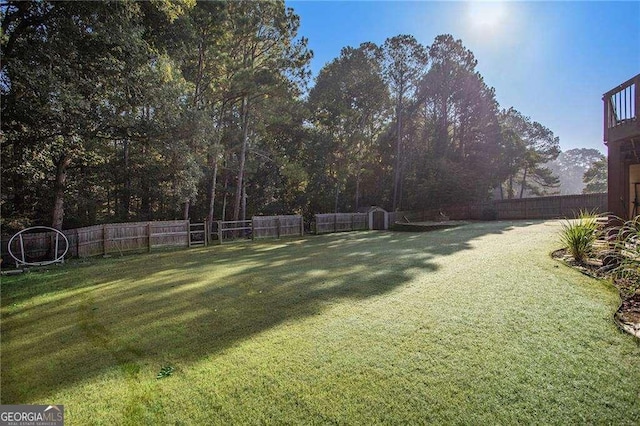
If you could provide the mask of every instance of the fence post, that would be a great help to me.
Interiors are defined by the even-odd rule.
[[[24,245],[23,235],[24,234],[20,233],[20,242],[21,258],[23,263],[27,262],[26,261]],[[18,267],[17,261],[16,263],[16,267]]]
[[[222,243],[222,221],[217,221],[218,227],[217,234],[218,232],[218,239],[220,246]]]
[[[252,217],[251,220],[251,240],[254,241],[255,235],[254,217]]]
[[[61,234],[55,233],[55,235],[51,234],[51,243],[53,246],[53,248],[52,252],[55,253],[56,258],[57,258],[60,247],[59,239]],[[67,242],[70,244],[69,240],[67,238]],[[64,258],[63,260],[62,264],[63,262],[64,264]],[[69,250],[68,253],[70,253]]]
[[[280,239],[281,230],[281,226],[280,217],[276,217],[276,227],[277,239]]]
[[[103,255],[106,256],[108,251],[107,248],[107,226],[105,223],[103,226]]]
[[[334,216],[334,232],[337,232],[337,213],[335,213]]]
[[[208,218],[204,223],[204,236],[205,246],[208,246],[209,242],[209,237],[208,222]]]
[[[148,252],[150,253],[152,250],[152,226],[151,222],[148,222],[147,226],[148,238]]]
[[[304,236],[304,221],[302,216],[300,216],[300,236]]]
[[[190,220],[188,220],[186,221],[187,237],[188,241],[187,246],[189,248],[191,248],[191,235]]]

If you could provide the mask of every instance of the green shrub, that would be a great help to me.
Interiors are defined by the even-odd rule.
[[[602,216],[595,211],[580,210],[577,215],[577,219],[579,220],[581,224],[596,231],[598,230],[598,218]]]
[[[594,243],[599,235],[597,216],[588,212],[581,211],[576,219],[572,221],[568,221],[562,225],[562,230],[560,238],[566,249],[568,249],[572,257],[579,263],[584,263],[587,258],[592,254]]]
[[[628,279],[631,283],[635,283],[634,288],[640,288],[640,216],[638,216],[626,222],[621,226],[614,230],[617,231],[613,250],[615,251],[618,262],[617,266],[612,271],[614,277]]]

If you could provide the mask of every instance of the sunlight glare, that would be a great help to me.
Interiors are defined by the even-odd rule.
[[[508,16],[508,9],[505,2],[473,1],[468,4],[467,11],[467,19],[470,27],[477,36],[490,36],[500,32]]]

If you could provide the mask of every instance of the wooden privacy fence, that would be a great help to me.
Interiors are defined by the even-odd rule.
[[[304,236],[304,222],[302,216],[298,215],[280,215],[278,216],[254,216],[251,220],[237,221],[217,221],[215,233],[219,243],[239,238],[249,238],[253,239],[270,238],[277,238],[293,236]]]
[[[581,211],[607,213],[607,193],[597,193],[595,194],[585,194],[502,200],[495,200],[482,203],[459,205],[427,210],[395,212],[389,213],[389,219],[391,223],[405,221],[405,218],[412,222],[425,221],[437,221],[442,220],[441,212],[451,220],[487,220],[491,219],[504,220],[535,219],[573,218]]]
[[[254,238],[276,238],[294,236],[304,236],[304,224],[302,216],[298,215],[281,215],[279,216],[254,216],[252,219],[253,229],[252,234]]]
[[[331,214],[315,214],[315,233],[318,234],[330,233],[346,231],[365,230],[369,229],[368,218],[368,213],[335,213]]]
[[[304,221],[301,215],[282,215],[278,216],[256,216],[247,221],[217,221],[217,230],[209,230],[206,223],[191,223],[187,220],[106,224],[62,231],[69,241],[68,257],[87,257],[101,255],[121,254],[133,251],[150,251],[155,248],[204,246],[208,244],[212,231],[220,241],[238,238],[275,238],[304,235]],[[15,240],[12,247],[14,253],[21,249],[18,244],[24,248],[25,257],[31,259],[47,258],[55,255],[54,236],[54,231],[24,234],[20,240]],[[7,246],[9,238],[1,240],[0,250],[3,260],[11,264]]]
[[[198,224],[192,224],[187,220],[179,221],[162,221],[107,224],[67,230],[62,231],[69,241],[68,257],[87,257],[99,255],[121,254],[132,251],[150,251],[155,248],[168,247],[189,247],[193,245],[202,245],[206,243],[207,235],[206,225]],[[52,249],[51,242],[54,232],[43,232],[23,235],[23,242],[26,255],[32,258],[47,256]],[[7,247],[8,240],[2,242],[2,254],[6,261]],[[17,247],[12,247],[12,251],[16,251]],[[206,227],[197,229],[198,225]]]
[[[498,219],[538,219],[571,218],[575,217],[581,210],[585,211],[603,213],[607,212],[607,193],[599,193],[597,194],[588,194],[544,197],[506,200],[496,200],[492,202],[492,207],[496,210]]]
[[[71,254],[80,257],[99,255],[120,254],[125,252],[145,250],[150,251],[154,248],[167,247],[190,247],[190,221],[162,221],[160,222],[143,222],[108,224],[82,228],[65,232],[70,240],[70,246],[76,248]]]

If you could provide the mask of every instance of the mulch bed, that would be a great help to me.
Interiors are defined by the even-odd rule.
[[[589,276],[600,279],[610,279],[619,292],[621,300],[620,306],[614,315],[614,319],[617,325],[623,330],[633,335],[640,339],[640,288],[634,289],[638,283],[633,283],[628,279],[614,279],[603,270],[602,265],[602,261],[598,259],[589,259],[583,264],[577,263],[569,253],[564,249],[553,251],[552,257]]]

